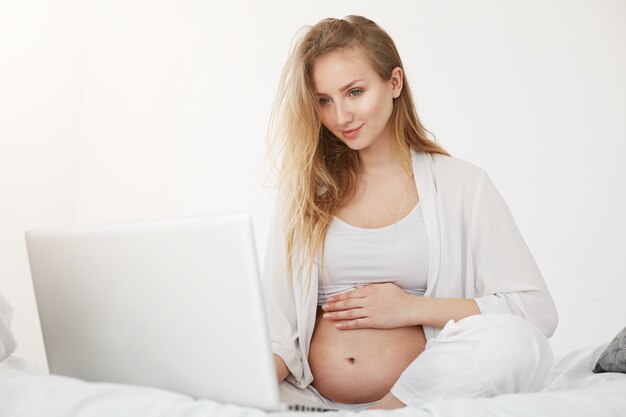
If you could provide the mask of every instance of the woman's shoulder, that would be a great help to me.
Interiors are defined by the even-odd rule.
[[[436,182],[439,183],[466,185],[472,184],[476,186],[480,181],[482,177],[486,175],[485,170],[476,164],[460,158],[436,153],[421,154],[421,157],[430,162],[432,173]]]
[[[488,176],[484,169],[476,164],[460,158],[439,154],[431,154],[433,180],[439,196],[449,201],[458,201],[458,199],[473,201],[477,195],[482,194],[485,182],[489,182]]]
[[[434,169],[438,172],[452,173],[457,175],[460,174],[481,176],[484,172],[484,170],[476,164],[466,160],[456,157],[440,154],[431,154]]]

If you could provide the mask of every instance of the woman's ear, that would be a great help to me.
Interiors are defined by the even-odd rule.
[[[399,66],[393,69],[390,81],[392,88],[392,95],[393,99],[398,98],[402,90],[403,84],[403,71]]]

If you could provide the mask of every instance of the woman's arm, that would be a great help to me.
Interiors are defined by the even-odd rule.
[[[286,264],[286,252],[282,214],[278,202],[274,208],[267,241],[265,260],[261,281],[264,297],[264,304],[266,311],[269,329],[271,345],[278,379],[282,382],[290,372],[298,383],[305,384],[309,381],[302,382],[305,377],[302,358],[298,342],[299,337],[297,319],[297,312],[293,287],[291,277],[287,275]]]
[[[281,357],[275,354],[273,354],[274,360],[278,381],[279,385],[289,374],[289,371],[285,363]]]
[[[549,337],[553,334],[559,319],[554,303],[541,274],[505,202],[485,172],[483,170],[476,190],[473,194],[474,201],[467,205],[468,245],[464,250],[468,251],[472,261],[473,298],[461,299],[451,299],[410,296],[393,284],[370,284],[369,294],[359,289],[333,298],[325,311],[332,312],[330,319],[350,322],[341,328],[390,328],[420,324],[441,329],[449,319],[459,320],[473,314],[489,314],[496,313],[515,314],[528,320]],[[459,277],[459,284],[469,278]]]
[[[457,321],[468,316],[482,313],[474,299],[442,299],[409,295],[396,285],[392,283],[362,285],[354,290],[329,298],[327,304],[322,307],[325,311],[324,318],[337,321],[336,327],[341,330],[364,328],[393,328],[418,325],[424,325],[438,328],[442,328],[450,319]]]
[[[413,297],[413,308],[408,311],[410,317],[410,321],[416,324],[420,324],[437,328],[443,328],[449,320],[458,321],[468,316],[482,314],[474,299],[446,299],[427,297]]]
[[[511,313],[527,319],[549,338],[554,332],[558,322],[558,314],[553,300],[542,275],[505,201],[487,174],[483,171],[477,188],[473,206],[471,226],[468,232],[474,279],[474,298],[482,314],[501,313]]]

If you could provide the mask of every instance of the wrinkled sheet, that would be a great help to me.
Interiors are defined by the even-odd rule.
[[[88,417],[130,416],[153,417],[194,417],[201,416],[246,417],[266,416],[265,412],[250,408],[222,404],[209,400],[198,401],[186,396],[153,388],[101,383],[90,383],[71,378],[44,374],[28,361],[12,356],[0,364],[0,415],[4,417],[21,416],[71,417],[75,416]],[[594,374],[590,371],[606,344],[575,351],[558,359],[545,382],[541,392],[503,395],[491,398],[461,399],[431,402],[418,408],[407,408],[390,411],[363,411],[365,416],[465,417],[528,417],[553,416],[586,417],[594,415],[605,417],[626,416],[626,375],[616,373]],[[356,414],[348,410],[331,414],[341,417]],[[272,413],[277,416],[302,414],[294,412]],[[326,415],[330,413],[305,413]]]

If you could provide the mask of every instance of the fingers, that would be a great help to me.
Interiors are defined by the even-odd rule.
[[[354,308],[346,310],[333,312],[328,312],[324,313],[322,317],[326,319],[333,320],[347,320],[361,318],[365,317],[365,312],[363,308]]]
[[[335,327],[340,330],[362,329],[371,327],[369,318],[361,318],[359,319],[353,320],[340,322],[335,324]]]
[[[324,311],[328,312],[339,311],[343,311],[357,308],[361,308],[365,306],[365,302],[364,300],[366,296],[363,292],[358,290],[366,285],[357,285],[357,288],[335,296],[328,297],[326,302],[327,303],[321,306]]]
[[[361,298],[365,296],[359,291],[358,290],[363,287],[365,286],[363,285],[357,285],[355,289],[352,289],[344,293],[338,295],[332,296],[327,298],[327,303],[331,303],[341,301],[347,300],[353,298]]]
[[[358,308],[364,307],[364,302],[363,298],[354,298],[348,299],[342,301],[332,302],[327,302],[326,304],[322,305],[322,309],[327,312],[348,310]]]

